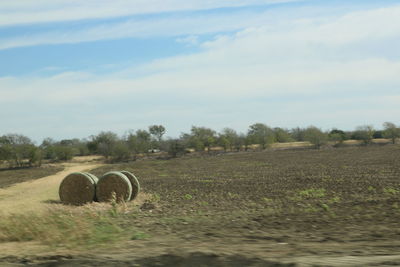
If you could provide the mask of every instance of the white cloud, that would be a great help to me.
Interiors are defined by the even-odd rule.
[[[219,36],[213,41],[202,44],[204,51],[192,55],[178,56],[157,61],[103,77],[84,73],[64,73],[51,78],[35,79],[31,81],[10,78],[4,80],[13,84],[1,88],[11,88],[10,92],[2,90],[3,94],[11,94],[17,84],[21,88],[35,92],[41,88],[51,88],[45,95],[53,100],[66,101],[77,98],[86,98],[91,95],[106,96],[122,94],[152,93],[156,94],[173,93],[207,95],[218,97],[229,96],[242,97],[248,94],[259,96],[301,93],[315,93],[333,90],[350,90],[354,92],[361,92],[378,85],[391,86],[400,84],[400,62],[382,57],[378,54],[365,53],[362,58],[350,56],[355,50],[362,50],[363,43],[384,41],[388,38],[400,37],[400,29],[395,25],[400,25],[400,6],[395,7],[352,13],[323,24],[305,23],[294,20],[288,30],[271,29],[271,25],[246,29],[232,36]],[[194,42],[198,39],[189,35],[184,41]],[[377,35],[377,25],[385,29]],[[338,52],[346,54],[346,59],[341,56]],[[334,37],[324,33],[330,32]],[[353,31],[355,36],[348,33]],[[139,77],[134,79],[129,77]]]
[[[195,35],[188,35],[190,36],[181,37],[176,39],[176,42],[185,44],[189,46],[193,46],[199,44],[199,37]]]
[[[142,14],[199,10],[212,9],[224,7],[239,7],[252,5],[271,4],[300,1],[298,0],[220,0],[216,1],[206,0],[132,0],[128,1],[124,0],[87,0],[83,1],[79,0],[34,0],[2,0],[0,3],[0,26],[9,26],[21,24],[28,24],[80,20],[89,19],[110,18]]]
[[[92,104],[97,114],[88,116],[96,121],[104,119],[103,125],[122,129],[125,121],[149,124],[155,120],[169,123],[179,130],[178,125],[202,124],[219,129],[226,120],[226,126],[247,125],[254,121],[265,121],[273,125],[289,127],[301,124],[314,124],[324,127],[343,127],[348,129],[369,120],[377,126],[386,120],[395,122],[400,116],[398,107],[400,79],[400,59],[388,57],[382,46],[389,40],[400,39],[400,6],[352,13],[317,24],[314,20],[286,22],[283,28],[270,24],[266,26],[248,28],[233,35],[223,35],[210,42],[202,44],[202,51],[195,54],[162,59],[144,65],[108,75],[99,75],[84,73],[66,73],[47,78],[0,78],[0,104],[35,103],[43,107],[47,105],[65,107],[78,104],[84,106]],[[115,125],[112,119],[122,117],[119,121]],[[301,100],[296,100],[295,96],[301,96]],[[363,49],[372,46],[373,50]],[[395,46],[392,52],[397,53]]]
[[[249,11],[243,11],[235,13],[218,13],[190,15],[178,15],[162,17],[135,19],[129,19],[122,22],[117,22],[84,27],[77,30],[67,29],[54,31],[42,32],[0,38],[0,50],[18,47],[49,44],[77,43],[104,40],[128,38],[169,37],[178,36],[177,40],[195,43],[194,37],[198,35],[232,31],[241,31],[234,39],[242,40],[241,46],[247,39],[250,50],[258,51],[253,48],[256,43],[245,37],[249,35],[254,36],[258,33],[258,43],[263,44],[268,43],[266,49],[277,49],[284,51],[281,44],[292,46],[293,41],[298,44],[298,48],[290,53],[304,53],[304,48],[325,46],[329,49],[350,43],[365,42],[390,38],[395,38],[399,36],[400,14],[400,4],[391,7],[353,12],[340,17],[317,17],[304,19],[301,14],[294,15],[291,11],[285,16],[272,10],[263,12]],[[208,49],[212,46],[224,48],[225,44],[231,41],[232,37],[223,36],[215,41],[203,45]],[[276,54],[276,58],[282,55]]]
[[[49,44],[80,43],[85,42],[125,38],[171,37],[186,35],[192,36],[192,41],[194,35],[206,34],[229,31],[236,31],[244,28],[263,25],[269,22],[272,22],[274,18],[265,13],[248,12],[247,11],[236,13],[214,14],[182,15],[178,16],[159,17],[148,19],[132,19],[116,23],[99,24],[91,27],[84,27],[78,30],[62,30],[34,33],[22,35],[0,38],[0,50],[19,47]]]

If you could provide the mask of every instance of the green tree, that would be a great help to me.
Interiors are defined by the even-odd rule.
[[[3,161],[9,161],[12,157],[12,147],[9,141],[6,136],[0,136],[0,160]]]
[[[278,128],[274,128],[274,137],[275,141],[280,143],[291,142],[293,141],[293,138],[291,136],[289,131],[285,129],[277,127]]]
[[[114,162],[124,162],[128,161],[132,158],[130,149],[129,148],[128,144],[126,141],[120,140],[121,141],[117,141],[113,147],[113,149],[111,155],[111,160]]]
[[[299,142],[306,141],[305,138],[305,133],[306,129],[298,127],[291,129],[290,134],[291,136],[294,140]]]
[[[49,160],[56,160],[57,156],[56,157],[55,149],[56,141],[55,141],[51,138],[45,138],[42,142],[40,146],[42,153],[43,158]]]
[[[184,141],[180,139],[171,139],[167,140],[167,150],[168,154],[174,158],[184,155],[186,151],[186,147]]]
[[[2,152],[1,152],[8,162],[9,162],[10,166],[14,166],[21,167],[25,164],[24,160],[28,160],[28,163],[32,162],[30,158],[32,155],[32,151],[36,148],[31,140],[27,137],[23,135],[17,134],[9,134],[1,137],[0,140],[0,144],[2,148]]]
[[[205,147],[206,148],[209,153],[210,151],[211,146],[215,144],[217,138],[216,136],[216,132],[213,130],[209,128],[192,126],[191,131],[190,140],[190,144],[198,151],[204,151]]]
[[[383,135],[386,139],[387,138],[391,139],[392,143],[395,144],[397,138],[400,138],[400,128],[398,127],[393,123],[389,122],[385,122],[383,125],[384,129]]]
[[[162,138],[166,131],[165,127],[161,125],[151,125],[153,126],[149,126],[149,133],[160,143],[162,140]]]
[[[337,146],[343,143],[344,140],[346,140],[346,133],[344,131],[337,129],[333,129],[329,132],[328,137],[328,139],[331,141],[335,142],[335,146]]]
[[[31,145],[30,150],[29,148],[28,155],[29,165],[32,166],[41,166],[42,162],[42,150],[39,148],[33,145]]]
[[[249,126],[248,135],[249,138],[253,144],[260,144],[262,148],[263,149],[264,149],[275,141],[275,137],[274,132],[271,128],[264,124],[260,123],[257,123]]]
[[[70,146],[58,144],[57,144],[52,148],[54,149],[55,157],[56,160],[65,161],[71,160],[73,158],[74,154],[73,148]]]
[[[128,146],[131,152],[134,157],[135,160],[138,153],[148,153],[148,151],[151,147],[151,137],[150,133],[145,130],[138,130],[135,132],[131,132],[128,134],[127,141]]]
[[[318,128],[314,126],[311,126],[307,128],[304,133],[304,137],[305,141],[309,141],[312,144],[318,149],[323,145],[327,143],[328,139],[328,135]]]
[[[220,134],[219,132],[218,139],[218,144],[223,147],[226,152],[228,148],[232,151],[235,146],[236,143],[238,143],[239,136],[236,131],[230,128],[224,128]]]
[[[251,142],[249,141],[247,135],[240,133],[237,138],[234,143],[234,147],[237,152],[241,151],[244,146],[246,151],[248,149],[247,145]]]
[[[353,138],[357,140],[362,140],[364,144],[370,144],[372,141],[375,130],[374,130],[373,126],[369,125],[365,125],[361,126],[358,126],[354,132],[353,133]]]
[[[45,138],[42,142],[40,146],[43,158],[54,161],[65,161],[70,160],[76,155],[80,155],[78,147],[79,143],[79,139],[71,139],[73,140],[65,139],[60,141],[56,141],[50,138]],[[86,149],[86,143],[85,147]]]
[[[89,146],[90,149],[92,149],[98,154],[103,155],[107,160],[112,154],[112,150],[113,152],[114,147],[119,140],[118,135],[110,131],[107,132],[102,132],[100,133],[96,136],[92,136],[92,140],[90,145]]]

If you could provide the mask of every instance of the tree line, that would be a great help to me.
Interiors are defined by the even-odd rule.
[[[400,136],[400,127],[390,122],[384,122],[382,130],[375,130],[372,126],[366,125],[357,127],[354,131],[345,131],[338,129],[333,129],[329,131],[325,131],[313,126],[305,128],[296,127],[292,129],[274,128],[262,123],[257,123],[250,125],[246,133],[240,133],[230,128],[224,128],[220,133],[210,128],[193,126],[189,133],[183,133],[177,138],[164,138],[167,129],[161,125],[152,125],[146,129],[140,129],[136,131],[130,131],[122,136],[110,131],[104,132],[91,136],[87,139],[72,139],[57,141],[50,138],[44,139],[40,145],[36,145],[29,137],[18,134],[9,134],[0,136],[0,161],[7,162],[9,167],[40,166],[43,160],[52,161],[59,161],[70,160],[73,156],[96,155],[101,155],[110,161],[123,161],[136,160],[138,156],[160,151],[166,152],[172,157],[177,157],[186,154],[189,150],[210,152],[213,147],[220,147],[225,151],[237,151],[248,150],[256,143],[260,149],[265,149],[274,143],[282,143],[298,141],[309,141],[316,149],[330,142],[339,147],[345,140],[361,140],[364,145],[370,144],[374,138],[388,138],[394,144]]]

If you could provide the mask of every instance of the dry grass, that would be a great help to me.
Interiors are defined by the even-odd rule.
[[[75,156],[70,162],[75,163],[79,163],[96,162],[100,162],[104,161],[104,157],[99,155],[90,155],[86,156]]]
[[[96,245],[116,240],[121,237],[120,233],[124,231],[118,226],[112,215],[106,212],[98,212],[92,209],[86,209],[82,212],[69,212],[61,208],[56,210],[54,208],[41,214],[34,213],[2,215],[0,219],[0,242],[31,241],[39,241],[47,245],[73,247],[74,246],[85,246]]]
[[[0,212],[0,243],[15,242],[38,242],[42,244],[57,247],[77,248],[84,247],[97,247],[103,245],[108,246],[119,240],[128,240],[135,237],[137,233],[135,226],[128,223],[138,215],[139,207],[150,200],[152,195],[141,193],[134,202],[118,204],[114,203],[93,203],[82,206],[71,206],[59,204],[53,204],[41,209],[40,213],[34,211],[10,213],[6,213]]]
[[[64,170],[52,175],[39,179],[16,184],[7,188],[0,189],[0,210],[4,213],[15,213],[38,212],[46,210],[50,204],[59,202],[58,189],[63,178],[72,172],[78,172],[92,169],[101,166],[100,164],[80,164],[66,163],[61,166]]]
[[[313,145],[309,142],[289,142],[285,143],[275,143],[271,145],[271,148],[277,149],[286,148],[305,148],[310,147]]]

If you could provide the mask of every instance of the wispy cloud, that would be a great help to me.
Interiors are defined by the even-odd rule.
[[[221,32],[238,31],[245,29],[249,31],[264,31],[263,39],[267,38],[269,46],[280,46],[282,42],[287,43],[294,41],[307,40],[309,45],[318,44],[333,46],[359,41],[395,37],[399,35],[400,15],[400,5],[384,8],[354,12],[341,17],[318,17],[304,19],[305,14],[296,14],[290,13],[286,16],[281,13],[277,15],[273,10],[260,12],[254,11],[245,11],[225,13],[205,13],[185,15],[186,14],[146,18],[127,19],[120,22],[116,22],[83,27],[79,29],[59,29],[52,31],[26,33],[26,34],[0,38],[0,50],[18,47],[53,44],[76,43],[126,38],[179,37],[177,41],[190,40],[184,35],[190,36],[193,45],[193,36],[205,34],[213,34]],[[223,43],[223,38],[218,41]]]
[[[121,22],[117,22],[104,24],[102,23],[87,27],[83,27],[79,29],[58,29],[53,31],[37,32],[29,33],[22,35],[11,36],[0,38],[0,50],[18,47],[52,44],[78,43],[85,42],[125,38],[173,37],[187,35],[197,35],[231,31],[236,31],[250,27],[258,27],[274,21],[275,16],[270,12],[241,11],[229,13],[194,14],[188,15],[186,14],[151,18],[131,19],[127,19]]]
[[[2,0],[0,3],[0,26],[11,26],[21,24],[28,24],[69,21],[91,19],[100,19],[143,14],[184,11],[212,9],[226,7],[238,7],[256,5],[273,4],[300,1],[298,0],[220,0],[216,1],[204,0],[132,0],[128,1],[124,0],[115,0],[111,1],[105,0],[59,0],[55,1],[51,0],[38,0],[34,1],[28,0]]]

